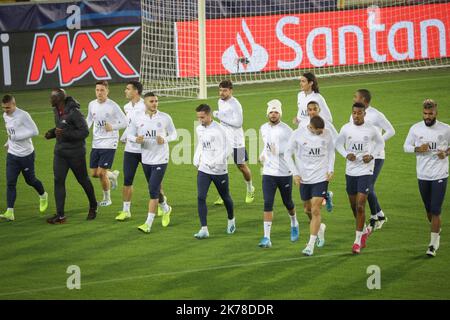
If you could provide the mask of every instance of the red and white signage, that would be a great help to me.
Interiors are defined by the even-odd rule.
[[[207,20],[206,25],[207,75],[214,75],[246,72],[269,71],[377,63],[384,62],[450,57],[450,3],[385,8],[352,10],[302,14],[263,16]],[[198,53],[197,22],[176,22],[175,27],[175,36],[177,55],[177,74],[181,77],[198,76]]]
[[[134,78],[139,77],[139,74],[134,68],[125,55],[120,51],[119,47],[137,31],[140,27],[123,27],[115,30],[112,34],[108,35],[102,30],[98,29],[77,32],[71,41],[69,32],[65,31],[60,32],[54,35],[52,39],[45,33],[39,33],[35,34],[29,67],[27,81],[27,85],[37,84],[41,82],[44,73],[51,73],[57,70],[59,75],[60,85],[67,86],[82,78],[90,72],[96,80],[111,80],[111,75],[105,62],[107,62],[117,74],[123,78]]]

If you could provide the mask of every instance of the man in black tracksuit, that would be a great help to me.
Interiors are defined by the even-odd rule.
[[[55,122],[56,127],[48,131],[45,135],[46,139],[56,138],[53,167],[54,175],[54,191],[57,210],[57,214],[46,221],[51,224],[64,223],[66,220],[64,213],[64,207],[66,194],[65,183],[69,168],[73,172],[78,182],[83,188],[89,200],[90,207],[87,220],[91,220],[95,219],[97,211],[97,203],[93,186],[88,175],[85,154],[86,156],[85,139],[89,134],[89,130],[84,117],[79,109],[80,105],[71,97],[66,95],[64,89],[53,89],[51,95],[51,103],[54,110]]]

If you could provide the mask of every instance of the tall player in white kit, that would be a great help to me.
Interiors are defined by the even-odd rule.
[[[325,243],[325,233],[326,225],[321,222],[321,217],[320,210],[323,198],[327,191],[329,182],[332,178],[334,174],[335,153],[334,140],[332,135],[329,129],[325,129],[325,121],[319,116],[313,116],[306,128],[300,127],[294,132],[289,140],[285,156],[290,169],[294,175],[294,183],[300,186],[300,192],[301,198],[304,203],[304,210],[310,221],[310,239],[302,253],[308,256],[313,255],[315,244],[318,247],[323,247]],[[292,156],[294,156],[295,162],[293,160]]]
[[[319,105],[320,109],[320,116],[326,121],[333,123],[331,112],[324,98],[319,92],[319,87],[317,79],[315,75],[311,71],[303,74],[300,78],[300,84],[301,90],[298,94],[297,99],[297,103],[298,109],[297,116],[293,118],[293,123],[299,125],[306,127],[309,122],[310,118],[307,111],[307,106],[310,101],[315,101]]]
[[[307,107],[307,112],[310,119],[315,116],[319,116],[321,111],[320,106],[318,102],[312,100],[308,102]],[[333,198],[334,196],[332,191],[328,189],[321,205],[325,205],[328,212],[331,212],[333,209]],[[337,138],[338,133],[333,124],[329,121],[322,118],[324,122],[324,128],[328,130],[332,137],[334,144]],[[299,122],[299,128],[302,127],[307,129],[309,122],[305,121]]]
[[[262,186],[264,199],[264,236],[259,243],[259,247],[268,248],[272,246],[271,237],[271,229],[273,217],[273,209],[274,199],[278,188],[284,205],[290,218],[291,224],[291,241],[297,241],[299,236],[299,225],[297,220],[295,206],[292,200],[292,173],[284,157],[289,139],[293,131],[288,125],[281,121],[282,111],[282,105],[279,100],[275,99],[267,102],[267,112],[268,122],[259,127],[264,147],[259,159],[263,166]]]
[[[396,134],[392,125],[386,117],[379,111],[370,105],[371,99],[371,93],[366,89],[358,89],[354,95],[353,102],[359,102],[364,104],[366,114],[364,118],[364,122],[371,124],[377,128],[382,136],[385,142]],[[387,220],[384,213],[381,208],[375,191],[375,184],[380,173],[385,160],[385,150],[383,149],[381,153],[375,155],[375,161],[373,177],[372,181],[373,185],[368,195],[368,201],[371,213],[370,224],[372,228],[380,229]],[[350,122],[352,122],[352,116],[350,116]]]
[[[224,128],[212,119],[212,114],[210,106],[206,104],[201,104],[196,109],[197,118],[200,124],[196,129],[198,141],[193,159],[193,164],[198,168],[197,181],[197,192],[198,214],[200,220],[201,228],[194,236],[198,240],[209,238],[209,233],[207,223],[207,217],[208,211],[206,203],[207,196],[211,182],[214,184],[220,196],[223,200],[227,213],[228,221],[226,230],[227,234],[234,234],[236,230],[236,226],[233,201],[230,195],[229,189],[228,168],[227,158],[232,151],[231,142]]]
[[[152,225],[158,205],[161,185],[169,160],[169,148],[168,143],[177,139],[177,133],[171,117],[167,114],[158,110],[158,98],[153,92],[147,92],[144,96],[145,112],[135,112],[132,117],[131,122],[127,130],[128,134],[127,139],[132,142],[140,144],[142,152],[142,164],[148,185],[150,199],[148,203],[148,213],[146,222],[137,228],[144,233],[150,233]],[[162,216],[162,226],[167,227],[170,222],[170,210]]]
[[[352,211],[356,221],[356,237],[351,251],[356,254],[360,253],[361,248],[365,248],[367,238],[373,229],[365,227],[365,207],[368,193],[372,187],[372,178],[374,171],[374,163],[375,155],[379,154],[384,148],[384,141],[378,130],[370,124],[364,122],[365,110],[365,105],[361,103],[354,103],[352,107],[352,115],[353,121],[344,125],[341,129],[336,141],[336,149],[346,160],[346,189],[349,199]]]
[[[431,257],[435,256],[440,244],[441,222],[441,217],[442,205],[444,201],[449,173],[450,133],[450,126],[437,120],[437,103],[430,99],[426,99],[423,104],[423,121],[415,124],[410,128],[408,135],[404,144],[404,151],[408,153],[416,153],[416,169],[420,193],[424,204],[428,219],[431,225],[431,239],[426,254]]]
[[[2,99],[3,116],[8,137],[5,147],[7,149],[6,166],[7,190],[6,194],[7,202],[7,210],[0,217],[10,221],[15,221],[14,210],[14,206],[16,198],[16,187],[18,176],[22,173],[26,183],[34,188],[39,195],[40,201],[40,212],[44,213],[48,206],[48,195],[45,191],[42,183],[35,175],[35,155],[32,137],[38,135],[38,129],[36,125],[29,114],[16,106],[16,102],[14,96],[10,95],[5,95]]]
[[[97,82],[95,88],[96,99],[90,102],[88,106],[88,114],[86,119],[89,129],[93,124],[93,131],[92,148],[90,156],[90,161],[91,175],[96,178],[100,179],[103,192],[103,200],[99,202],[99,206],[108,206],[112,204],[110,195],[111,185],[108,175],[108,171],[112,166],[119,139],[119,129],[124,129],[127,125],[127,119],[125,115],[118,104],[112,100],[108,98],[109,90],[108,82],[103,80]],[[117,178],[118,172],[114,172],[113,175]]]
[[[242,127],[243,123],[243,112],[242,107],[238,100],[233,95],[233,86],[231,80],[222,80],[219,85],[219,92],[220,98],[218,101],[218,111],[213,112],[214,117],[220,120],[220,123],[225,130],[232,144],[234,162],[242,173],[247,187],[246,203],[251,203],[254,201],[255,189],[252,183],[252,177],[250,169],[247,164],[248,158],[248,154],[245,145],[245,141],[244,132]],[[223,199],[219,199],[214,202],[219,205],[223,204]]]
[[[126,144],[123,159],[123,176],[124,178],[122,196],[123,200],[123,205],[121,210],[116,217],[116,221],[125,221],[131,217],[131,202],[133,190],[133,183],[137,168],[142,161],[141,145],[127,140],[128,132],[128,127],[123,133],[120,139],[121,142]],[[124,110],[127,116],[128,124],[130,124],[134,112],[145,112],[146,108],[142,97],[143,85],[138,81],[131,80],[126,84],[125,95],[129,102],[124,106]],[[158,216],[160,216],[171,211],[171,207],[167,204],[166,197],[162,194],[162,186],[161,188],[159,197]]]

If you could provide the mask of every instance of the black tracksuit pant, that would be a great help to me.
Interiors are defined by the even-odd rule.
[[[71,169],[75,176],[78,182],[83,188],[89,200],[90,208],[97,208],[97,203],[93,186],[88,174],[87,169],[85,155],[84,153],[80,154],[78,152],[71,155],[62,155],[55,152],[53,165],[54,175],[54,190],[57,213],[60,216],[64,216],[64,209],[66,194],[65,182],[69,169]]]

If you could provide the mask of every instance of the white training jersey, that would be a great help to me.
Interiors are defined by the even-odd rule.
[[[263,175],[278,176],[291,176],[292,174],[284,157],[284,154],[290,137],[293,131],[288,125],[283,122],[280,122],[275,125],[268,123],[263,124],[260,128],[260,132],[263,142],[264,148],[260,156],[260,160],[263,164]]]
[[[373,175],[374,165],[374,159],[368,163],[363,163],[363,155],[372,155],[374,158],[384,147],[384,141],[380,133],[373,125],[367,123],[357,126],[352,122],[344,125],[341,130],[336,141],[336,150],[345,158],[352,153],[356,156],[356,160],[351,161],[347,159],[346,164],[346,174],[350,176],[354,176]]]
[[[364,121],[376,127],[376,128],[382,136],[385,142],[386,141],[395,135],[395,130],[392,125],[389,121],[385,116],[385,115],[370,105],[366,110],[365,109],[366,114],[364,118]],[[385,159],[385,152],[384,147],[380,154],[374,155],[375,159]],[[354,122],[351,114],[349,122]],[[384,129],[384,134],[383,132]]]
[[[128,126],[127,127],[124,131],[120,139],[121,141],[126,143],[124,152],[137,153],[141,153],[141,145],[128,140],[127,138],[128,134],[128,127],[131,122],[132,116],[134,112],[145,112],[146,108],[144,103],[144,99],[140,98],[140,99],[137,103],[133,104],[132,101],[124,105],[124,110],[127,117],[127,122]]]
[[[338,133],[333,124],[327,120],[323,119],[324,121],[324,128],[329,130],[333,140],[333,142],[334,144],[337,138],[338,134]],[[299,123],[299,128],[303,128],[307,129],[307,125],[311,122],[307,121],[303,121]]]
[[[88,114],[86,119],[89,129],[93,124],[93,130],[92,149],[117,149],[119,136],[119,130],[127,127],[127,118],[117,103],[110,99],[108,99],[102,103],[101,103],[96,99],[89,103],[88,108]],[[106,131],[106,125],[107,123],[111,124],[113,129],[112,131]]]
[[[30,155],[34,151],[34,147],[31,138],[39,134],[38,128],[32,119],[28,112],[25,111],[16,107],[16,109],[10,116],[3,112],[3,116],[8,137],[7,146],[8,144],[8,153],[18,157],[24,157]]]
[[[306,95],[304,91],[300,91],[298,94],[297,104],[298,108],[297,118],[299,122],[299,127],[302,122],[306,122],[306,125],[302,124],[305,126],[309,123],[310,119],[307,110],[307,105],[310,101],[314,101],[318,103],[321,110],[319,114],[323,119],[332,122],[332,116],[329,108],[325,100],[321,94],[313,92]]]
[[[218,118],[226,133],[231,143],[233,148],[240,148],[245,147],[245,141],[244,132],[242,127],[243,123],[243,110],[241,105],[235,97],[232,97],[225,101],[226,100],[218,99]]]
[[[429,151],[422,153],[416,153],[416,164],[417,178],[421,180],[426,180],[430,181],[444,179],[449,176],[449,158],[448,156],[443,159],[439,159],[437,155],[438,151],[446,151],[450,146],[450,125],[437,121],[433,126],[429,127],[425,125],[424,121],[414,124],[410,129],[404,145],[404,152],[413,153],[415,148],[425,144],[429,144]]]
[[[196,128],[198,142],[194,156],[193,163],[198,169],[198,171],[213,175],[222,175],[228,173],[227,166],[227,159],[232,151],[231,143],[223,126],[212,120],[211,124],[206,127],[201,125]]]
[[[285,157],[290,169],[294,175],[300,176],[303,184],[313,184],[327,181],[327,173],[331,173],[334,172],[335,152],[334,142],[329,129],[325,129],[322,134],[318,135],[314,134],[307,128],[299,128],[293,132],[288,142],[288,146],[285,153]]]
[[[136,142],[137,136],[144,136],[144,142],[141,146],[142,158],[142,163],[148,165],[154,165],[165,164],[169,162],[169,148],[168,143],[177,139],[177,133],[171,117],[167,114],[158,110],[156,113],[151,116],[144,112],[134,112],[130,125],[128,127],[128,134],[127,138],[129,141]],[[160,145],[157,142],[157,136],[164,138],[164,143]]]

